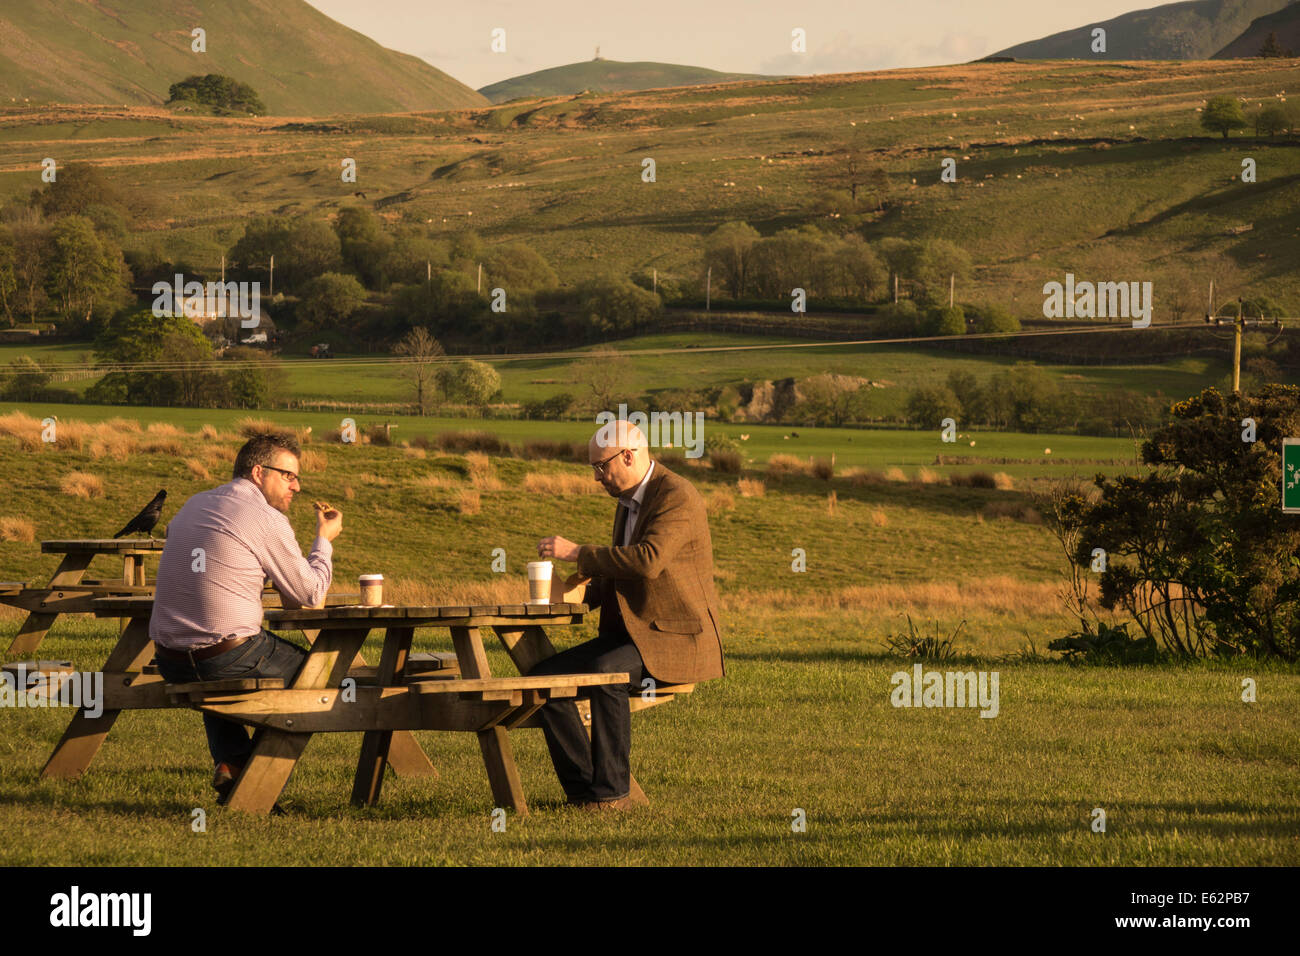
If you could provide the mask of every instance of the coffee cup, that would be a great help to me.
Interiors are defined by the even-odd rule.
[[[549,561],[528,562],[527,568],[529,587],[529,604],[536,605],[549,605],[551,601],[551,593],[553,574],[553,563]]]
[[[382,574],[362,574],[359,579],[362,606],[376,607],[383,605],[383,583],[384,579]]]

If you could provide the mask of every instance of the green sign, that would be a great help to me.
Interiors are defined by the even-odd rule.
[[[1287,438],[1283,442],[1282,509],[1284,513],[1300,513],[1300,439]]]

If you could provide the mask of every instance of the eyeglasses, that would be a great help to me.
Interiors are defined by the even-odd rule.
[[[592,463],[591,466],[598,477],[604,475],[607,465],[625,451],[621,449],[612,455],[599,463]]]
[[[293,484],[297,483],[301,488],[299,475],[291,471],[268,465],[261,466],[266,470],[271,470],[281,473],[289,484]]]

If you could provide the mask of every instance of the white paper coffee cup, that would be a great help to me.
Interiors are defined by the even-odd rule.
[[[553,563],[549,561],[528,562],[527,569],[529,584],[529,604],[550,604],[553,573]]]
[[[359,579],[361,595],[361,605],[375,607],[383,604],[383,585],[384,579],[382,574],[362,574]]]

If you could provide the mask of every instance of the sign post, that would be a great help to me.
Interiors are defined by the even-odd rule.
[[[1287,514],[1300,514],[1300,438],[1288,438],[1283,440],[1282,471],[1282,511]]]

